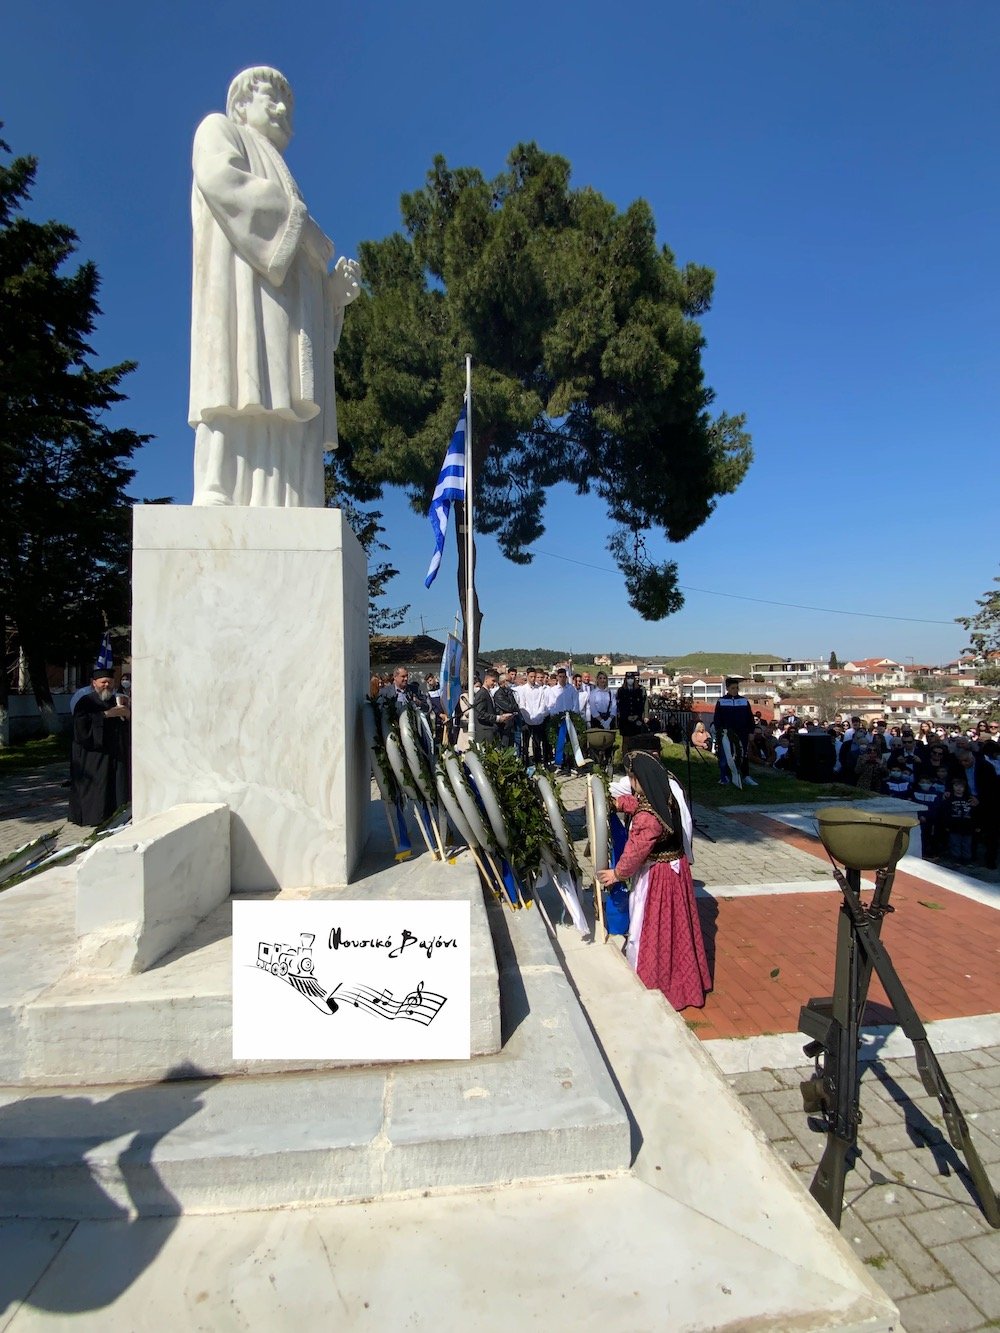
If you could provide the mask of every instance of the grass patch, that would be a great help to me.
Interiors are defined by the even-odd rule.
[[[884,1269],[888,1262],[888,1256],[881,1254],[864,1258],[863,1262],[867,1265],[878,1270]]]
[[[839,783],[817,784],[801,781],[789,774],[751,764],[751,775],[758,785],[741,789],[733,785],[719,786],[718,760],[713,756],[705,756],[691,748],[691,794],[694,801],[709,807],[766,805],[805,802],[819,804],[835,799],[857,801],[869,799],[871,794]],[[682,782],[686,785],[687,769],[684,746],[664,740],[661,746],[663,758]]]
[[[69,735],[60,735],[31,740],[18,745],[0,748],[0,775],[62,762],[67,762],[70,756],[71,742]]]

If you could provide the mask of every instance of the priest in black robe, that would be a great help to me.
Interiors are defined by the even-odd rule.
[[[111,816],[116,809],[130,799],[130,751],[131,743],[130,710],[127,703],[117,703],[113,688],[113,679],[106,669],[96,668],[92,683],[92,690],[78,700],[72,716],[73,736],[70,765],[69,820],[81,826],[98,826]]]

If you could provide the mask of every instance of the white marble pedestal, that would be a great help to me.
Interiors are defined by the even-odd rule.
[[[368,684],[367,573],[365,554],[338,510],[140,506],[134,510],[133,637],[133,816],[135,821],[182,803],[225,803],[231,810],[232,889],[242,891],[346,884],[364,851],[369,775],[360,709]]]

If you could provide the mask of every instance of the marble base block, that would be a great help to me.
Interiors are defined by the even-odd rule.
[[[79,941],[78,966],[84,970],[125,975],[145,971],[191,933],[197,924],[230,896],[230,814],[225,805],[185,805],[145,818],[102,840],[86,853],[77,867],[76,922]]]
[[[362,549],[338,510],[138,506],[134,511],[133,636],[133,816],[137,820],[181,803],[223,803],[231,809],[231,883],[236,891],[346,884],[363,854],[369,781],[361,708],[368,684],[367,567]]]

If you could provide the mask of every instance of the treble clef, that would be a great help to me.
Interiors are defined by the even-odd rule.
[[[423,983],[421,980],[417,985],[416,991],[408,993],[402,1003],[408,1014],[412,1014],[415,1007],[420,1008],[423,1003]]]

